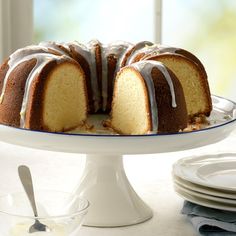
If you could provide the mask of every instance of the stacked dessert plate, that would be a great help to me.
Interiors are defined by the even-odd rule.
[[[236,153],[223,153],[225,154],[220,154],[197,156],[190,157],[181,159],[173,165],[173,178],[175,191],[182,197],[187,200],[194,203],[205,206],[218,209],[232,211],[236,211]]]

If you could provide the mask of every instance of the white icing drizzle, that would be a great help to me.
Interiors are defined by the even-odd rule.
[[[60,44],[50,41],[42,41],[44,42],[40,42],[39,45],[39,46],[43,46],[44,47],[49,48],[59,53],[59,54],[69,56],[69,53],[68,53],[59,47],[60,45]],[[62,46],[64,47],[63,43]]]
[[[57,60],[57,62],[61,62],[65,60],[74,60],[69,57],[65,55],[59,56],[61,55],[54,55],[51,51],[50,53],[48,49],[45,44],[45,46],[42,45],[38,46],[33,45],[20,49],[16,51],[9,57],[8,64],[9,67],[4,79],[3,84],[2,92],[1,93],[0,102],[2,103],[3,101],[6,88],[10,75],[14,70],[18,66],[22,63],[34,59],[36,59],[36,63],[34,67],[33,67],[26,80],[25,85],[25,89],[23,97],[22,105],[20,113],[20,127],[25,128],[25,115],[28,103],[29,97],[29,93],[31,85],[35,77],[48,62],[52,60]]]
[[[107,45],[101,45],[101,49],[102,67],[102,95],[103,101],[102,106],[102,110],[105,111],[107,107],[108,97],[108,57],[109,55],[113,55],[116,58],[117,62],[118,62],[118,58],[122,57],[121,56],[129,46],[130,44],[126,42],[122,41],[118,41]],[[118,63],[116,63],[116,66],[115,73],[112,79],[113,79],[112,84],[114,83],[114,78],[116,74],[117,68]]]
[[[134,59],[141,50],[144,50],[142,49],[153,45],[153,43],[148,41],[143,41],[138,43],[134,46],[134,47],[132,52],[127,59],[126,64],[127,65],[128,65],[132,64]]]
[[[172,80],[170,75],[166,68],[161,62],[154,61],[151,61],[154,63],[155,62],[155,64],[157,63],[159,64],[158,69],[161,71],[165,78],[169,86],[172,98],[172,106],[173,108],[177,107],[176,101],[174,88]]]
[[[62,45],[66,50],[70,52],[70,47],[69,49],[70,42],[65,43],[67,42],[61,42],[60,45]]]
[[[130,65],[140,72],[146,83],[148,90],[150,103],[152,120],[152,131],[157,132],[158,128],[158,112],[155,94],[155,90],[153,81],[151,73],[153,68],[156,67],[159,69],[164,76],[169,86],[172,98],[172,107],[177,107],[175,96],[175,93],[173,83],[169,73],[163,64],[159,62],[155,61],[140,61],[136,63],[134,63]]]
[[[23,61],[26,61],[34,58],[36,59],[36,63],[35,65],[29,74],[26,80],[25,87],[24,95],[23,98],[22,105],[20,113],[20,126],[21,128],[25,128],[25,116],[29,98],[29,94],[31,86],[32,83],[36,75],[40,73],[40,72],[47,63],[53,60],[56,60],[61,62],[63,58],[69,59],[67,58],[69,57],[62,56],[58,56],[51,54],[39,54],[41,53],[37,54],[32,57],[32,55],[29,56],[24,58]]]
[[[72,42],[67,44],[68,46],[72,46],[77,53],[81,55],[81,56],[85,58],[91,68],[90,64],[90,60],[91,56],[90,51],[85,45],[80,43],[76,41],[74,41]]]
[[[15,63],[19,63],[17,62],[23,59],[22,58],[29,55],[43,52],[48,53],[49,53],[48,48],[43,46],[33,45],[29,46],[27,46],[27,47],[16,50],[15,52],[10,55],[8,63],[9,67],[13,66]]]
[[[90,80],[92,92],[92,98],[95,112],[99,110],[100,96],[98,85],[97,74],[96,65],[95,44],[99,42],[98,41],[92,40],[87,44],[85,45],[80,43],[76,41],[70,42],[63,45],[64,46],[69,48],[71,45],[74,49],[74,50],[86,60],[89,66],[90,74]]]
[[[156,44],[154,45],[146,48],[148,49],[144,50],[143,51],[145,55],[140,59],[143,60],[150,58],[150,59],[155,56],[162,54],[176,54],[179,49],[180,51],[180,48],[170,47],[158,44]]]
[[[133,63],[133,61],[138,54],[144,54],[139,60],[139,61],[144,60],[148,58],[152,58],[154,56],[165,53],[175,54],[179,52],[177,51],[181,49],[179,48],[166,46],[166,45],[157,44],[149,45],[146,44],[143,48],[142,45],[143,42],[141,42],[141,44],[138,49],[131,54],[126,63],[126,65],[129,65]]]
[[[134,64],[130,65],[140,72],[146,83],[148,90],[150,105],[151,113],[152,127],[152,131],[156,133],[157,133],[158,129],[158,112],[156,100],[154,84],[152,79],[151,72],[153,68],[153,64],[150,63],[145,61],[144,63],[144,61],[142,62],[132,63]]]
[[[126,42],[124,42],[122,47],[121,50],[120,54],[118,55],[118,59],[116,65],[115,73],[114,74],[114,78],[115,78],[118,72],[121,68],[122,61],[123,61],[126,54],[129,50],[131,50],[134,45],[130,43]]]
[[[101,49],[102,69],[102,102],[102,110],[105,111],[107,106],[108,92],[108,61],[107,57],[109,52],[109,46],[105,45],[101,45]]]
[[[159,54],[158,49],[159,51],[160,45],[158,44],[154,44],[150,46],[146,46],[146,47],[141,49],[139,52],[139,53],[143,53],[144,55],[139,59],[141,60],[145,59],[146,56],[150,54],[151,55],[155,55]]]
[[[11,55],[9,58],[8,63],[9,68],[6,74],[4,79],[3,84],[2,90],[0,98],[0,103],[4,102],[3,101],[7,83],[9,79],[9,77],[12,72],[18,65],[24,61],[23,59],[26,57],[31,55],[31,60],[36,54],[41,53],[48,53],[48,48],[42,46],[38,46],[32,45],[21,49],[19,49],[12,54]]]
[[[166,53],[164,52],[169,53],[177,53],[178,50],[180,50],[180,48],[165,46],[167,45],[159,45],[157,49],[158,52],[161,53]]]
[[[99,109],[100,99],[100,94],[98,84],[97,67],[96,56],[95,49],[95,45],[100,42],[93,40],[87,44],[88,49],[90,53],[90,59],[88,60],[90,68],[90,73],[91,73],[90,77],[91,81],[91,85],[93,94],[94,108],[94,109],[96,113]]]

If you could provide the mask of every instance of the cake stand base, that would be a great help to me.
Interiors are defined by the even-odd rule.
[[[151,210],[136,193],[129,182],[125,173],[122,155],[87,155],[84,173],[81,179],[81,181],[76,191],[76,193],[88,200],[91,203],[88,214],[83,225],[98,227],[112,227],[132,225],[143,222],[151,218],[153,214]]]

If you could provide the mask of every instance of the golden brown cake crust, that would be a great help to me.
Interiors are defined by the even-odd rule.
[[[50,129],[44,124],[43,117],[43,105],[45,89],[47,88],[47,83],[49,79],[51,74],[55,68],[65,64],[73,64],[78,67],[78,68],[83,74],[83,71],[79,64],[75,62],[71,61],[70,62],[66,61],[62,62],[58,65],[57,61],[52,61],[48,63],[47,63],[40,73],[39,74],[34,80],[32,84],[30,96],[29,95],[30,99],[28,103],[27,114],[26,118],[25,123],[26,128],[29,128],[35,130],[43,130],[50,131]]]
[[[167,68],[167,70],[171,77],[174,88],[177,107],[175,108],[172,107],[172,98],[169,86],[163,74],[157,68],[153,68],[152,72],[152,76],[154,84],[157,104],[158,110],[158,132],[162,133],[171,132],[177,132],[187,127],[187,112],[185,100],[183,90],[181,85],[179,81],[172,71]]]
[[[203,85],[205,89],[204,90],[206,97],[208,106],[204,113],[205,113],[206,116],[209,116],[212,110],[212,102],[211,98],[210,89],[208,81],[208,77],[205,69],[203,65],[199,59],[194,55],[186,50],[182,49],[180,49],[175,52],[181,55],[182,55],[188,59],[191,60],[196,63],[196,64],[199,68],[201,71],[201,76]]]
[[[0,123],[16,127],[20,127],[20,114],[23,97],[25,89],[25,84],[28,77],[28,75],[36,64],[36,59],[30,59],[32,60],[28,61],[22,63],[18,65],[10,75],[9,80],[7,84],[3,100],[1,104],[0,105]],[[3,81],[7,72],[8,68],[7,61],[2,65],[0,72],[0,79],[1,93],[2,91]]]
[[[96,44],[94,44],[95,51],[96,67],[97,79],[98,83],[98,87],[100,99],[99,107],[101,107],[102,101],[102,95],[101,97],[102,91],[102,59],[101,50],[101,46],[100,46],[101,44],[98,40]]]
[[[88,97],[89,108],[89,112],[93,113],[95,108],[94,107],[94,103],[92,97],[92,89],[91,78],[91,74],[89,64],[85,58],[80,54],[77,52],[72,43],[69,47],[71,51],[71,54],[72,58],[78,62],[82,68],[85,74],[86,82],[87,91]]]
[[[115,73],[116,67],[117,59],[114,54],[109,54],[107,58],[108,72],[108,95],[107,93],[108,98],[107,103],[107,107],[105,112],[107,112],[109,113],[111,109],[112,98],[113,94],[113,86]]]
[[[139,50],[146,47],[146,46],[150,46],[154,44],[153,43],[148,41],[142,41],[136,44],[128,50],[127,51],[124,56],[121,62],[121,67],[123,67],[127,65],[127,62],[130,56],[131,58],[132,54],[135,54],[135,52],[139,52]]]
[[[168,58],[172,58],[185,61],[185,63],[187,63],[195,69],[200,75],[200,81],[203,88],[204,88],[203,93],[205,94],[205,98],[207,105],[204,111],[202,111],[199,113],[195,114],[195,116],[199,115],[200,114],[204,114],[207,116],[209,116],[212,110],[212,104],[209,86],[208,81],[206,75],[202,69],[201,67],[200,67],[190,59],[184,56],[179,54],[164,53],[159,55],[151,56],[147,57],[145,60],[154,60],[158,61],[162,59]]]
[[[31,86],[31,90],[30,91],[28,105],[26,113],[25,122],[25,127],[28,128],[35,130],[50,130],[45,126],[43,122],[43,109],[44,89],[46,88],[47,78],[49,77],[49,73],[57,66],[57,62],[56,61],[52,61],[48,63],[47,63],[42,70],[34,80]]]

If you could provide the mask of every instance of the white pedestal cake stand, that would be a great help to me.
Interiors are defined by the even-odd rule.
[[[219,141],[227,137],[236,126],[236,103],[217,96],[212,96],[213,104],[214,109],[209,119],[211,124],[207,127],[198,131],[186,132],[172,134],[154,135],[139,135],[135,136],[129,135],[125,136],[119,135],[76,134],[56,133],[33,131],[1,125],[0,126],[0,141],[23,146],[45,150],[66,152],[81,153],[87,154],[87,158],[84,173],[76,191],[82,196],[89,200],[91,205],[84,225],[102,227],[112,227],[136,224],[147,220],[152,217],[152,211],[142,200],[136,193],[130,184],[126,176],[123,165],[122,154],[146,154],[179,151],[198,147],[211,144]]]

